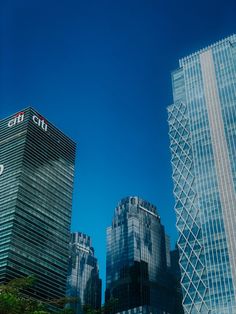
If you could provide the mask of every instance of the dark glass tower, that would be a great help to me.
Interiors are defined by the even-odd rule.
[[[175,305],[176,313],[184,313],[183,307],[182,304],[183,299],[183,295],[181,287],[181,272],[179,264],[179,251],[177,246],[176,244],[176,248],[170,252],[170,259],[171,261],[169,270],[172,275],[173,286],[175,287]]]
[[[83,313],[83,306],[88,305],[95,309],[100,308],[101,304],[101,280],[99,277],[98,263],[96,258],[94,255],[94,250],[92,246],[91,239],[90,237],[84,234],[79,232],[71,233],[70,248],[70,253],[68,273],[67,288],[67,296],[72,297],[78,297],[80,301],[69,306],[74,310],[75,314],[79,314]]]
[[[69,231],[70,227],[75,155],[75,143],[33,109],[29,108],[0,121],[0,228],[0,248],[1,252],[0,259],[0,284],[14,278],[34,274],[37,279],[37,285],[28,292],[38,299],[59,298],[65,295],[68,260]]]
[[[117,299],[117,304],[114,313],[124,312],[131,313],[152,313],[159,314],[166,313],[177,314],[175,307],[176,301],[176,287],[173,283],[173,277],[169,271],[170,263],[169,240],[165,233],[164,227],[161,222],[155,206],[137,197],[127,197],[120,202],[116,208],[112,224],[107,230],[107,251],[106,284],[106,300],[113,299]]]

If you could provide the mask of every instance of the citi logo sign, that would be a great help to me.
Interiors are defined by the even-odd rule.
[[[44,119],[43,117],[39,117],[35,115],[33,115],[32,119],[34,123],[40,127],[46,132],[47,130],[47,124],[46,124]]]
[[[33,122],[38,126],[41,127],[46,133],[48,125],[43,117],[35,115],[33,115],[32,118]],[[24,112],[19,112],[21,113],[17,113],[8,123],[8,127],[12,127],[22,122],[23,122],[24,118]]]
[[[0,167],[0,174],[1,176],[4,170],[4,165],[1,164]]]
[[[8,123],[8,127],[12,127],[16,125],[17,124],[18,124],[24,120],[24,112],[20,112],[16,114],[13,119],[11,119]]]

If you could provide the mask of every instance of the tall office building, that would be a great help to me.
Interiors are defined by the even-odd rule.
[[[236,200],[235,192],[236,188],[236,36],[234,35],[225,39],[180,60],[178,69],[172,73],[173,94],[174,102],[168,109],[169,130],[173,172],[174,190],[176,201],[175,208],[177,219],[177,227],[179,232],[178,245],[180,253],[180,264],[182,276],[183,301],[185,313],[200,313],[223,314],[236,313]]]
[[[83,314],[83,305],[88,305],[95,309],[99,309],[101,305],[101,280],[99,277],[98,263],[96,258],[94,255],[94,250],[92,246],[91,239],[90,237],[84,234],[79,232],[71,233],[70,248],[70,254],[68,271],[67,288],[67,296],[72,297],[78,298],[78,302],[70,304],[69,307],[73,309],[75,314]]]
[[[0,121],[0,230],[0,284],[15,278],[34,274],[37,279],[37,283],[28,293],[38,299],[57,299],[65,296],[68,260],[68,253],[71,216],[72,196],[75,155],[75,143],[33,109],[28,108]]]
[[[147,313],[160,314],[165,313],[178,314],[175,308],[177,294],[176,289],[171,276],[168,272],[170,265],[169,241],[165,233],[164,227],[161,222],[155,206],[137,197],[127,197],[120,202],[116,208],[114,217],[111,226],[107,228],[107,251],[106,274],[106,300],[116,299],[117,303],[113,312],[116,313]]]

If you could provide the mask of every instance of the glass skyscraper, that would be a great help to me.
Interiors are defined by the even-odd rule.
[[[78,298],[78,302],[69,305],[74,310],[75,314],[83,314],[83,305],[90,305],[94,309],[99,309],[101,305],[101,280],[99,277],[98,263],[96,258],[94,255],[94,250],[92,246],[91,239],[90,237],[84,234],[79,232],[71,233],[70,248],[70,254],[68,271],[67,288],[67,296],[72,297]]]
[[[111,226],[107,228],[107,250],[106,273],[106,300],[116,299],[117,303],[113,312],[116,313],[132,313],[175,314],[182,313],[182,311],[178,312],[175,307],[177,295],[173,278],[168,271],[170,264],[169,240],[165,233],[164,226],[161,224],[160,217],[155,206],[137,197],[128,197],[120,201],[116,208],[114,217]]]
[[[0,231],[0,284],[15,278],[35,274],[37,281],[36,285],[28,291],[30,295],[40,300],[55,299],[65,296],[68,261],[68,254],[70,230],[75,154],[75,143],[32,108],[28,108],[0,121]]]
[[[236,313],[236,192],[236,36],[233,35],[180,60],[178,69],[172,73],[172,79],[174,103],[168,109],[169,132],[172,157],[174,192],[176,201],[175,208],[177,219],[177,227],[179,232],[178,245],[180,253],[180,263],[182,278],[183,301],[185,313],[191,313],[232,314]]]

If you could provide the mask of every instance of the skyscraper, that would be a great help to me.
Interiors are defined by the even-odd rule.
[[[84,234],[79,232],[71,233],[70,248],[70,254],[68,271],[67,288],[67,296],[72,297],[77,297],[79,301],[69,305],[75,312],[75,314],[79,314],[83,313],[83,305],[90,305],[94,309],[100,308],[101,304],[101,280],[99,277],[99,273],[97,260],[95,256],[90,237]]]
[[[68,260],[69,234],[71,218],[72,195],[75,157],[75,143],[32,108],[28,108],[0,121],[0,162],[1,166],[0,185],[0,251],[0,284],[13,278],[35,274],[38,283],[28,293],[38,299],[56,299],[65,296]]]
[[[236,187],[236,36],[234,35],[225,39],[180,60],[178,69],[172,73],[173,94],[174,102],[168,109],[169,130],[173,172],[174,192],[176,201],[175,208],[177,219],[177,227],[179,232],[178,245],[180,253],[180,264],[182,276],[183,301],[185,313],[208,313],[215,314],[236,313],[236,197],[235,193]]]
[[[176,297],[176,292],[171,275],[168,273],[167,260],[170,267],[169,240],[165,233],[164,226],[161,224],[160,217],[155,206],[137,197],[128,197],[120,201],[115,210],[115,214],[111,226],[107,228],[107,252],[106,275],[106,300],[117,299],[117,304],[114,313],[151,313],[160,314],[165,313],[178,314],[174,308]]]

